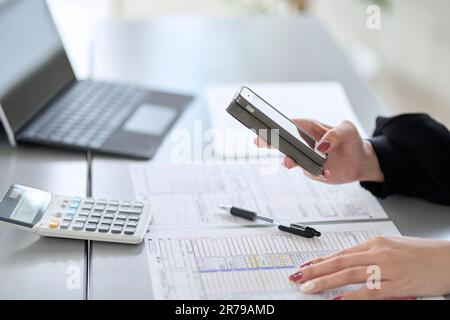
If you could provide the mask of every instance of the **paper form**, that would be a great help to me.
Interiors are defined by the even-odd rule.
[[[334,290],[330,290],[320,295],[306,295],[301,292],[298,285],[288,280],[288,276],[296,271],[301,264],[313,258],[330,254],[379,235],[400,235],[393,222],[371,222],[369,223],[335,224],[317,226],[323,235],[318,238],[308,239],[285,233],[271,227],[243,228],[193,228],[182,230],[163,228],[152,228],[145,239],[154,296],[155,299],[327,299],[346,291],[355,286],[349,286]]]
[[[208,164],[202,165],[134,165],[130,167],[136,200],[150,201],[153,209],[153,226],[220,225],[251,224],[253,223],[230,215],[218,208],[219,204],[231,205],[245,209],[255,211],[263,215],[290,222],[311,222],[380,219],[387,218],[386,213],[374,197],[356,183],[341,185],[329,185],[306,178],[300,169],[288,170],[277,163],[279,168],[270,174],[264,174],[266,168],[259,165]]]
[[[244,83],[211,86],[206,89],[204,93],[214,132],[213,137],[214,149],[217,156],[226,158],[239,157],[276,156],[280,155],[279,151],[273,150],[259,149],[252,143],[256,135],[246,128],[225,111],[233,97],[242,85],[246,85],[256,93],[265,99],[278,110],[290,118],[310,118],[334,126],[345,120],[350,120],[356,125],[362,136],[367,135],[358,120],[347,97],[346,93],[342,85],[336,82],[279,82],[274,83]]]

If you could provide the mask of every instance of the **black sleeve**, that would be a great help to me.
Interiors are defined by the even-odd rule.
[[[406,114],[390,118],[378,117],[376,123],[376,127],[373,138],[369,139],[377,156],[385,178],[384,183],[361,182],[362,186],[377,196],[383,198],[395,194],[401,194],[425,199],[437,203],[450,205],[450,133],[446,127],[434,120],[426,114]]]

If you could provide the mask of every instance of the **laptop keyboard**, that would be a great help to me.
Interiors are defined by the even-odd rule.
[[[74,145],[94,149],[100,148],[122,124],[139,103],[148,95],[148,91],[142,89],[115,84],[87,81],[77,83],[58,99],[38,118],[23,133],[22,138],[47,141],[69,145]]]

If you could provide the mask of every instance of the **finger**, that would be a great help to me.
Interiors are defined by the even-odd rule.
[[[368,288],[365,286],[359,289],[347,292],[342,295],[338,297],[332,299],[339,300],[367,300],[382,299],[386,297],[392,296],[393,289],[391,283],[388,281],[382,281],[380,289],[373,288]]]
[[[296,162],[292,159],[288,157],[285,157],[284,160],[284,165],[287,169],[291,169],[296,167],[298,166]]]
[[[262,138],[258,136],[254,139],[254,144],[261,148],[266,148],[271,149],[272,147],[271,145],[267,143],[267,141]]]
[[[344,121],[336,127],[328,131],[324,135],[321,139],[318,144],[318,151],[329,153],[337,147],[343,142],[348,139],[351,139],[359,135],[358,131],[354,124],[349,121]]]
[[[327,129],[327,131],[333,128],[333,126],[326,124],[323,123],[319,121],[316,122],[321,125],[325,128]]]
[[[300,288],[301,291],[305,293],[312,294],[320,293],[326,290],[332,289],[352,284],[357,284],[362,283],[367,281],[368,276],[367,271],[367,267],[355,267],[353,268],[349,268],[335,273],[312,280],[305,282]]]
[[[340,256],[305,267],[300,269],[300,277],[298,274],[296,281],[301,283],[327,275],[349,268],[361,266],[366,266],[376,264],[376,257],[370,252],[363,252],[359,253],[356,253]]]
[[[301,265],[301,268],[316,264],[323,261],[329,260],[336,257],[345,255],[355,253],[363,252],[369,250],[371,247],[371,243],[367,241],[362,243],[361,243],[345,249],[339,251],[330,255],[316,258],[312,260],[308,261]]]
[[[322,180],[325,182],[329,182],[332,177],[330,170],[326,169],[325,168],[322,172]]]
[[[330,181],[328,180],[330,176],[330,173],[327,169],[327,172],[323,171],[321,175],[317,176],[312,175],[312,174],[305,170],[303,170],[305,176],[313,180],[322,182],[326,182]]]
[[[319,122],[311,119],[294,119],[293,121],[299,126],[309,133],[311,135],[317,140],[320,140],[322,137],[331,127],[329,128],[325,126]]]

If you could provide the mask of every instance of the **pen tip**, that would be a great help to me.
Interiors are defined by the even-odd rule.
[[[217,206],[222,209],[225,209],[226,210],[230,208],[231,206],[220,204]]]

